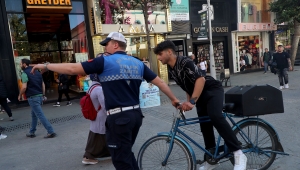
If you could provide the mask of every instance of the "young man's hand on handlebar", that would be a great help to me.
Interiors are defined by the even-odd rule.
[[[194,105],[187,101],[185,102],[184,102],[180,105],[180,109],[184,111],[189,111],[193,109]]]

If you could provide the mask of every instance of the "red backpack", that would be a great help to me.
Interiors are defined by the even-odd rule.
[[[91,120],[95,120],[97,116],[97,112],[101,109],[101,105],[100,104],[98,110],[95,110],[95,108],[92,102],[90,95],[92,91],[95,87],[100,86],[97,84],[95,84],[91,86],[85,96],[80,99],[80,104],[82,113],[85,118]]]

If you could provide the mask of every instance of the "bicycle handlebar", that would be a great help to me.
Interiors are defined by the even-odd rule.
[[[182,120],[186,120],[185,116],[184,112],[185,113],[181,108],[181,103],[177,103],[177,105],[175,106],[179,107],[179,116],[180,116]]]

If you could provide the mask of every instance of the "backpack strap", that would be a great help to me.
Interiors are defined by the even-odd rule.
[[[99,84],[93,84],[89,89],[87,93],[91,94],[92,90],[96,87],[101,85]]]

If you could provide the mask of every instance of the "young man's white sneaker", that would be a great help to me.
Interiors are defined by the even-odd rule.
[[[288,89],[290,87],[288,86],[290,85],[286,84],[285,83],[284,88]]]
[[[7,135],[1,134],[0,136],[0,140],[3,139],[7,138]]]
[[[246,158],[245,154],[238,154],[240,155],[235,155],[234,158],[235,161],[234,170],[246,170],[247,162],[247,156]]]
[[[283,88],[283,86],[280,86],[279,89],[282,90]]]
[[[212,165],[206,162],[204,162],[199,169],[200,170],[212,170],[218,167],[219,166],[221,165],[218,163],[214,165]]]

